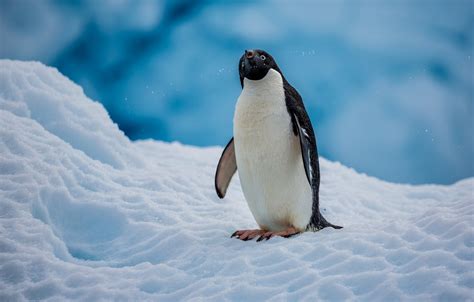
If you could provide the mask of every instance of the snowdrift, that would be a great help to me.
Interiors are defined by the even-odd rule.
[[[358,173],[337,163],[322,160],[321,204],[323,213],[331,221],[345,227],[341,230],[325,229],[317,233],[306,233],[290,239],[277,238],[263,243],[245,242],[228,238],[235,229],[256,227],[240,189],[238,177],[234,178],[225,200],[219,200],[214,192],[213,175],[222,148],[201,148],[151,141],[131,142],[110,119],[102,105],[87,98],[81,89],[54,69],[38,63],[2,60],[0,64],[0,300],[78,299],[83,300],[113,299],[174,301],[184,299],[229,300],[341,300],[345,299],[368,300],[468,300],[473,298],[474,274],[474,226],[473,179],[467,179],[450,186],[412,186],[387,183]]]

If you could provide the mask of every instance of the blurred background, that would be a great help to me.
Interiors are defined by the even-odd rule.
[[[232,135],[232,120],[235,103],[241,89],[236,65],[244,49],[259,48],[266,50],[274,56],[288,80],[301,94],[316,131],[320,155],[370,175],[394,182],[447,184],[474,175],[473,67],[474,1],[453,0],[375,1],[194,1],[179,0],[165,1],[140,0],[0,0],[0,58],[36,60],[55,67],[84,88],[87,95],[105,106],[111,117],[132,140],[150,138],[202,146],[225,145]]]

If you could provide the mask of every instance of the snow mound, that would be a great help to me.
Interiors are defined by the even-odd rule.
[[[325,229],[317,233],[305,233],[291,239],[276,238],[262,243],[241,241],[227,238],[236,228],[256,228],[240,189],[238,177],[234,179],[224,200],[219,200],[214,192],[213,175],[222,148],[198,148],[154,141],[130,142],[110,119],[101,105],[88,99],[80,88],[55,70],[38,63],[2,60],[0,68],[0,300],[78,299],[83,300],[107,299],[176,301],[193,299],[219,301],[224,300],[341,300],[345,299],[368,300],[470,300],[474,293],[474,226],[473,179],[467,179],[450,186],[415,186],[391,184],[356,172],[337,163],[322,160],[321,204],[326,217],[332,222],[345,226],[342,230]]]
[[[126,162],[131,161],[138,165],[140,161],[134,154],[133,149],[120,147],[130,142],[119,130],[116,124],[112,123],[107,113],[101,104],[97,102],[91,102],[84,94],[82,88],[72,83],[55,69],[47,68],[40,63],[21,63],[5,60],[0,71],[1,109],[11,112],[18,116],[33,119],[49,132],[77,149],[82,151],[92,158],[117,168],[123,168]]]

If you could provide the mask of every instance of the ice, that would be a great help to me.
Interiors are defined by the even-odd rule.
[[[220,200],[214,191],[213,178],[222,147],[200,148],[150,140],[132,142],[113,124],[103,106],[87,98],[81,89],[54,69],[38,63],[1,60],[0,69],[0,300],[154,300],[165,301],[188,300],[308,300],[470,300],[474,295],[474,205],[473,200],[474,178],[466,179],[449,186],[430,185],[414,186],[388,183],[357,172],[340,164],[322,159],[321,207],[329,221],[345,227],[341,230],[325,229],[316,233],[306,233],[290,239],[276,238],[265,242],[243,241],[228,238],[235,229],[256,227],[240,189],[238,177],[234,177],[225,199]]]
[[[431,183],[450,184],[473,175],[474,149],[472,114],[474,35],[472,21],[474,17],[472,0],[431,1],[428,9],[426,0],[396,1],[352,0],[350,5],[344,1],[279,1],[269,5],[268,1],[108,0],[59,1],[1,0],[0,8],[0,58],[23,60],[37,60],[57,68],[84,88],[88,96],[102,103],[113,119],[131,139],[152,138],[204,146],[224,144],[232,131],[232,119],[235,102],[240,92],[237,63],[245,48],[260,48],[269,51],[275,58],[288,81],[299,91],[315,127],[321,155],[387,181],[417,184]]]

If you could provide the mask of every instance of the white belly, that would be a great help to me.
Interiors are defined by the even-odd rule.
[[[292,226],[303,231],[309,222],[312,211],[312,196],[311,189],[305,174],[300,148],[299,138],[293,134],[290,117],[286,107],[282,79],[279,73],[271,69],[262,80],[255,81],[244,79],[244,87],[236,105],[234,120],[234,143],[239,177],[245,198],[256,221],[262,229],[277,231],[285,229]]]

